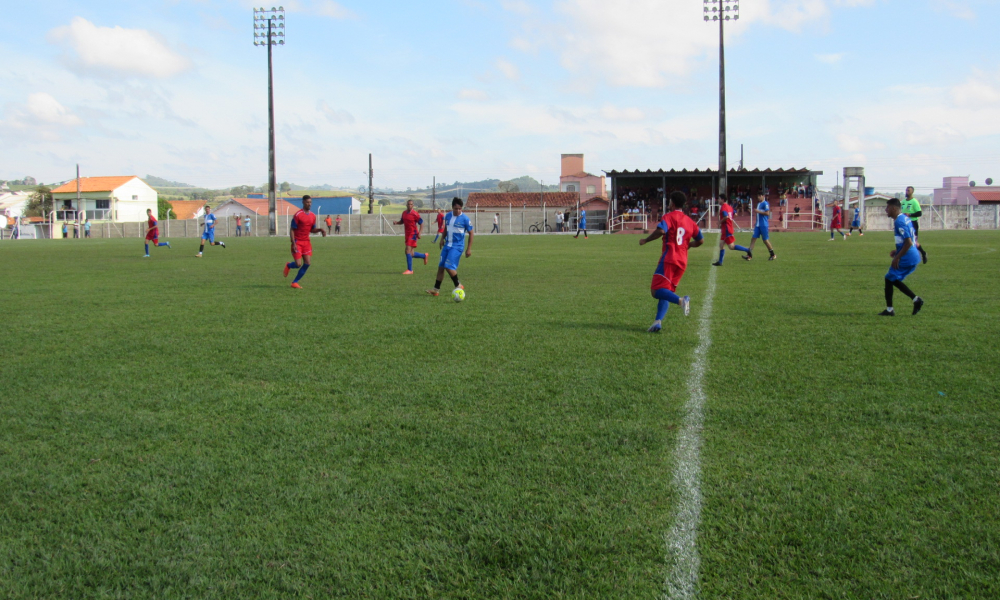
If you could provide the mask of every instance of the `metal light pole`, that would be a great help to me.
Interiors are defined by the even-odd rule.
[[[254,46],[267,46],[268,58],[268,105],[269,127],[269,186],[268,193],[269,235],[277,235],[276,212],[276,200],[275,149],[272,46],[285,44],[285,12],[283,7],[273,8],[269,10],[262,8],[254,8]]]
[[[725,68],[724,45],[724,22],[730,20],[739,20],[739,0],[704,0],[704,21],[718,21],[719,25],[720,57],[720,78],[719,89],[720,93],[719,124],[719,183],[718,190],[719,194],[727,193],[728,174],[726,156],[726,127],[725,104]]]

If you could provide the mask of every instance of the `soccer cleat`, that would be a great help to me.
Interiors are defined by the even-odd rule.
[[[892,311],[887,309],[883,311],[877,316],[883,316],[894,317],[895,315],[894,311]]]
[[[166,246],[168,249],[172,249],[170,242],[166,242]]]
[[[865,233],[861,232],[860,231],[859,236],[863,236],[864,234]]]
[[[149,254],[146,254],[142,257],[147,258],[151,257],[150,256]]]
[[[648,328],[647,332],[652,333],[657,333],[661,332],[662,328],[662,325],[660,321],[655,321],[650,328]]]
[[[413,271],[411,270],[407,270],[403,272],[402,275],[412,275],[413,273]]]
[[[424,255],[423,259],[424,265],[427,265],[428,263],[428,253],[424,253]]]
[[[913,302],[913,310],[912,314],[915,315],[920,311],[924,303],[921,297],[916,297]]]
[[[689,316],[690,312],[690,296],[684,296],[681,300],[680,304],[683,309],[684,315],[685,317]]]
[[[750,254],[745,254],[747,255],[743,255],[742,258],[747,261],[751,261],[753,258],[754,257]]]
[[[834,241],[834,238],[832,237],[827,241]]]
[[[439,296],[439,292],[440,293],[438,289],[429,289],[425,291],[427,292],[426,293],[432,296]]]
[[[771,261],[777,260],[776,259],[776,255],[771,255],[768,260]]]
[[[848,237],[850,237],[852,235],[850,232],[845,235],[845,240],[847,236]]]
[[[715,262],[711,264],[713,265],[712,266],[720,267],[723,266],[723,263],[719,262]]]
[[[283,274],[284,277],[287,277],[290,271],[290,267],[286,264],[284,267]]]
[[[294,289],[302,289],[302,288],[299,283],[295,282],[293,282],[290,287]]]
[[[221,247],[225,249],[226,247],[225,243],[220,241],[219,244]]]
[[[202,253],[200,252],[196,254],[195,257],[202,257]]]
[[[457,287],[456,289],[460,289],[464,290],[465,289],[463,284],[460,283]]]
[[[927,263],[927,255],[923,250],[922,248],[919,248],[920,251],[922,256],[922,263],[925,264]]]

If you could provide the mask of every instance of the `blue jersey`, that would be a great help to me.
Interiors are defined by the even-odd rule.
[[[582,210],[580,214],[580,217],[579,228],[586,228],[586,211]]]
[[[213,233],[214,229],[217,218],[215,214],[209,214],[205,216],[204,231],[206,233]]]
[[[769,228],[769,216],[764,214],[757,214],[757,226],[763,228]],[[757,209],[761,211],[770,211],[770,207],[769,203],[765,200],[757,205]]]
[[[859,208],[856,208],[852,210],[854,210],[853,217],[853,221],[856,223],[860,223],[860,212]]]
[[[445,241],[444,248],[454,250],[460,251],[464,249],[465,239],[466,232],[473,232],[473,226],[468,216],[463,214],[456,216],[452,211],[445,216],[445,227],[446,231],[444,241]]]
[[[907,253],[900,258],[899,265],[903,268],[916,265],[921,262],[921,256],[916,246],[916,241],[912,222],[909,217],[904,214],[900,214],[895,220],[893,226],[894,230],[895,242],[897,252],[901,250],[907,238],[911,241],[911,245]]]

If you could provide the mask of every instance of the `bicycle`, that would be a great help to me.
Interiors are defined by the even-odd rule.
[[[531,233],[538,233],[542,231],[542,222],[537,222],[529,227],[527,232]],[[547,234],[552,232],[552,227],[548,223],[544,223],[544,230]]]

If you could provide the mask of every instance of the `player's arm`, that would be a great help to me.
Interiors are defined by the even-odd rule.
[[[310,232],[312,234],[320,233],[324,238],[326,235],[326,231],[321,228],[317,228],[314,224]]]
[[[468,240],[466,246],[466,250],[465,255],[467,258],[471,256],[471,248],[473,240],[474,234],[473,230],[468,230]]]
[[[700,230],[699,230],[696,236],[692,237],[689,242],[689,248],[695,248],[701,246],[704,242],[704,238]]]
[[[920,206],[918,202],[914,202],[914,204],[917,210],[913,213],[909,213],[908,215],[911,219],[915,217],[919,218],[920,217],[922,216],[922,211]]]
[[[899,251],[897,251],[893,257],[892,266],[893,269],[898,269],[899,265],[900,258],[906,254],[908,250],[912,247],[912,238],[905,238],[902,246]]]
[[[654,241],[662,237],[666,233],[658,226],[650,235],[644,238],[639,241],[640,246],[645,245],[646,243]]]

